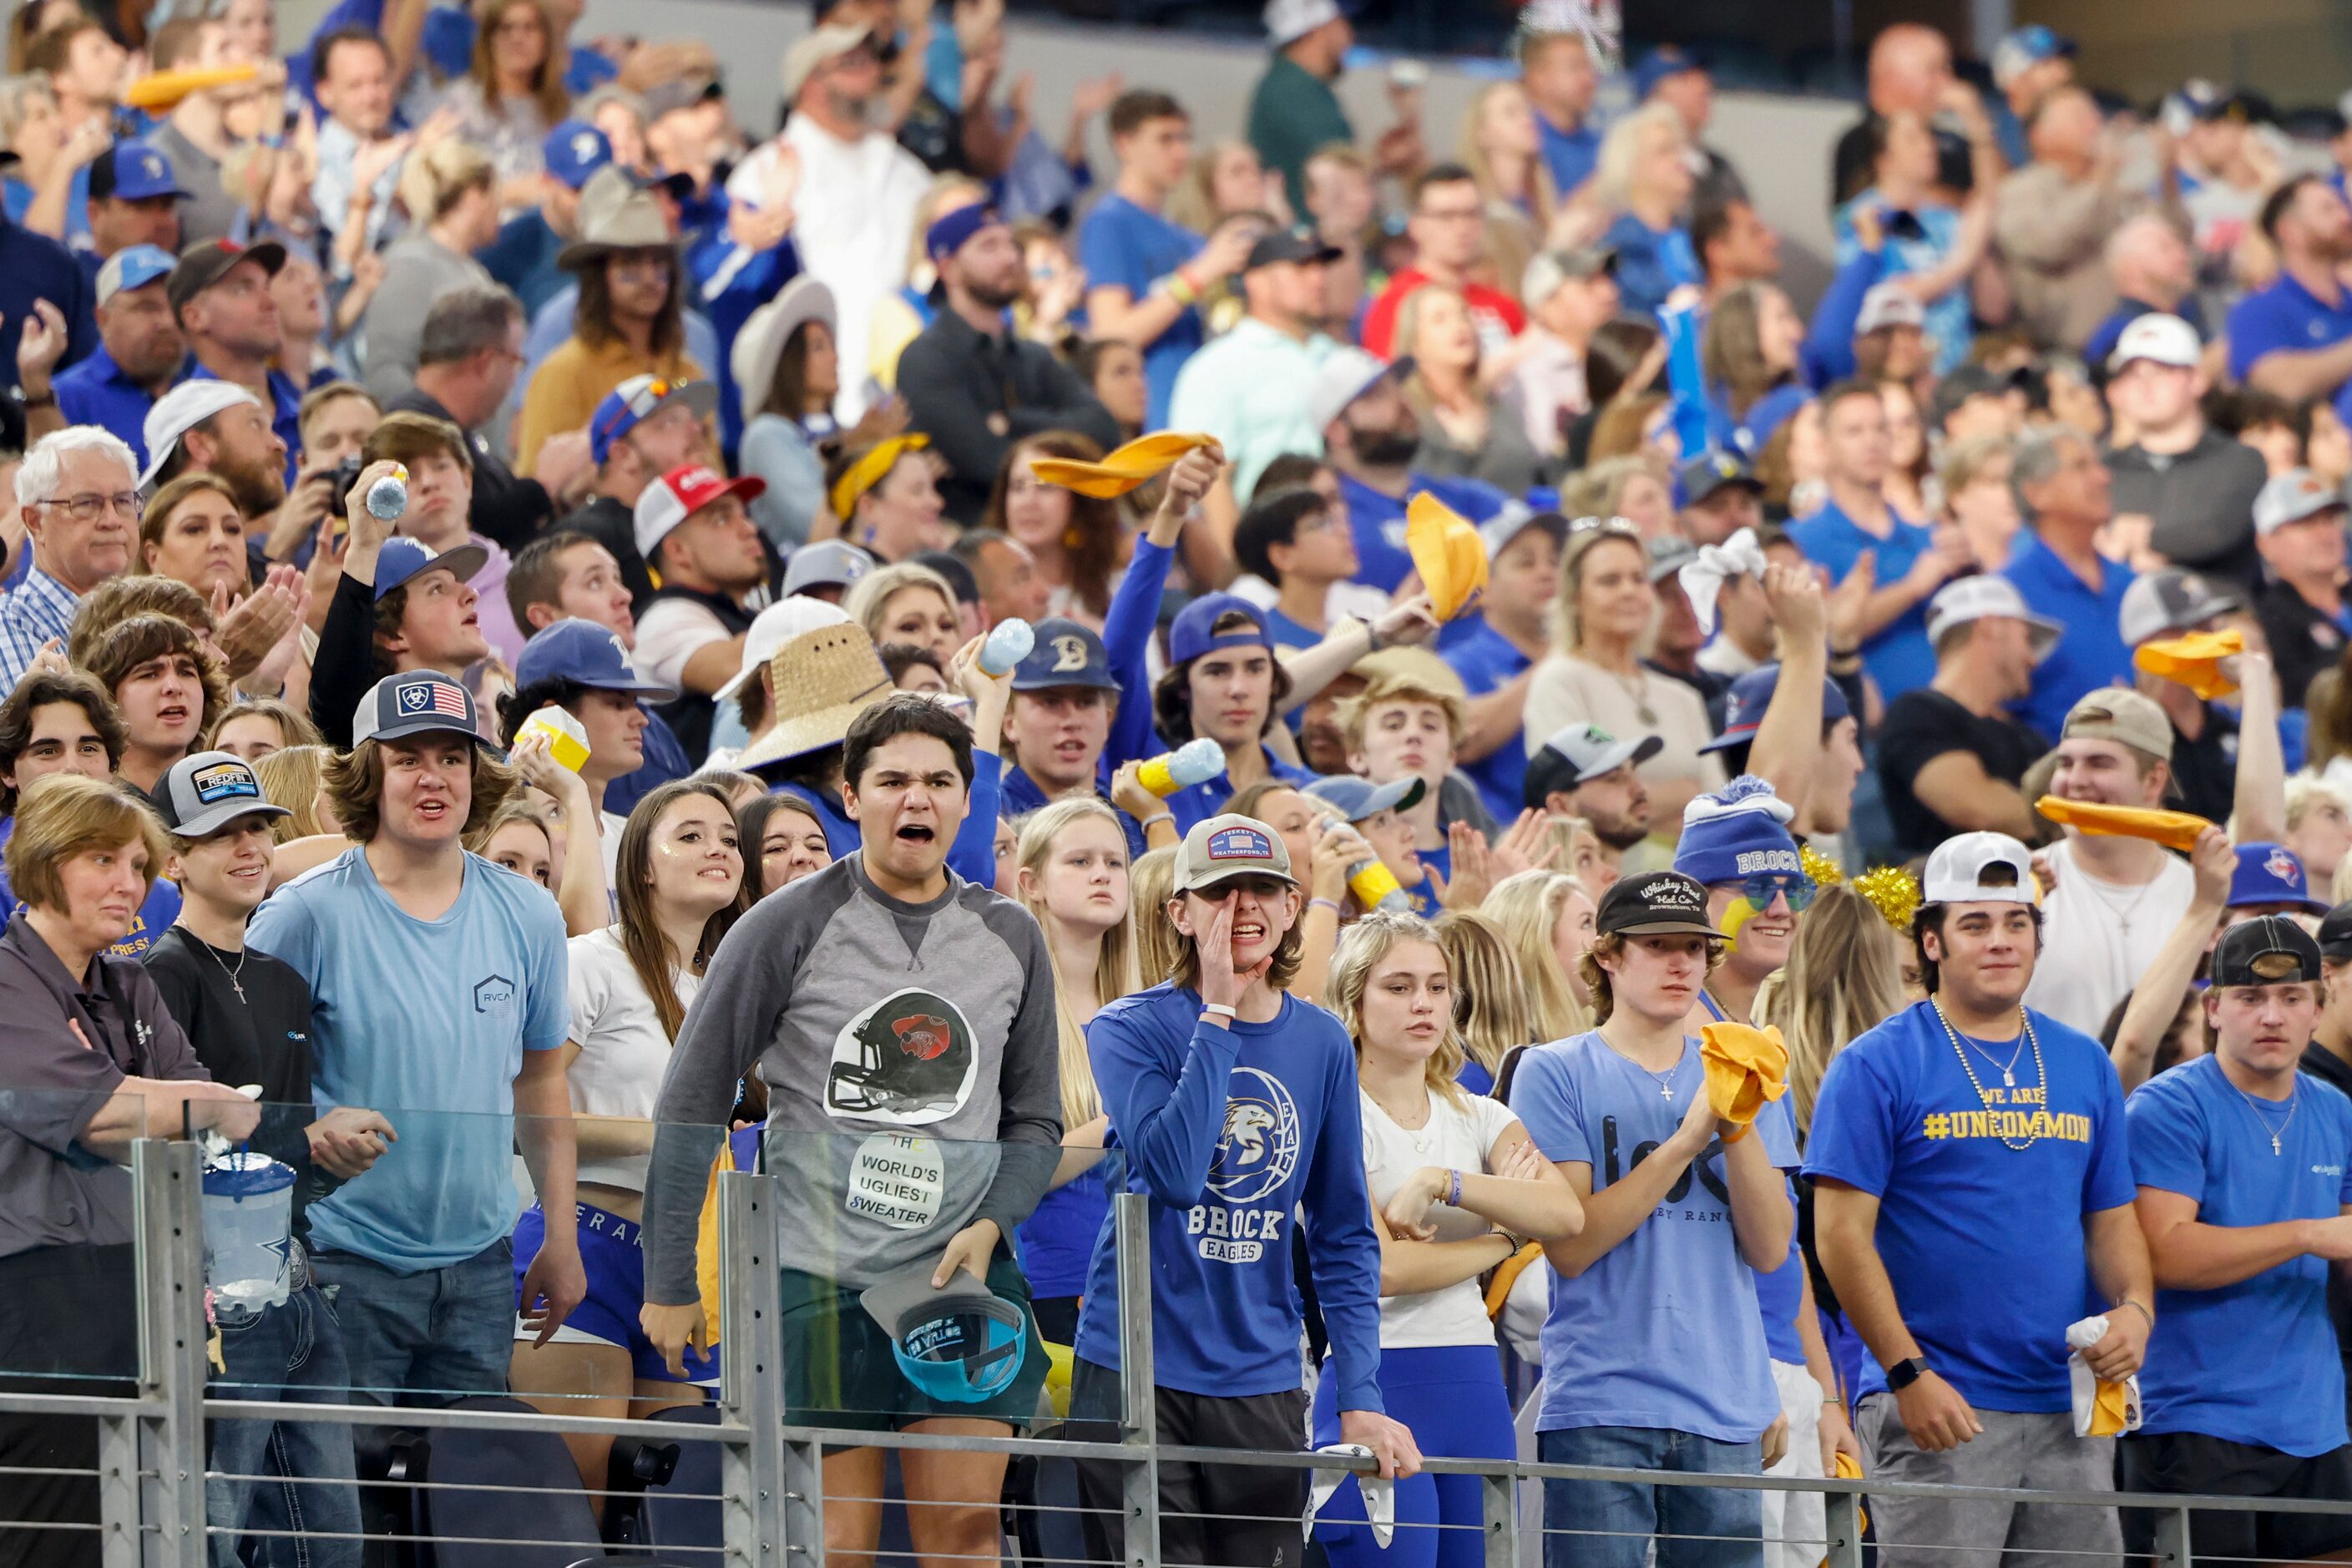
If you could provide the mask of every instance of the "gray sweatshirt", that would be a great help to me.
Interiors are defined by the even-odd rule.
[[[1044,1194],[1058,1159],[1061,1125],[1055,994],[1048,952],[1036,921],[1016,903],[953,875],[940,899],[913,906],[879,892],[854,854],[759,902],[719,947],[677,1039],[659,1095],[642,1228],[647,1301],[677,1305],[698,1300],[697,1226],[711,1164],[740,1079],[755,1064],[769,1092],[765,1168],[782,1177],[779,1249],[792,1266],[856,1289],[940,1251],[957,1231],[984,1216],[1009,1238]]]

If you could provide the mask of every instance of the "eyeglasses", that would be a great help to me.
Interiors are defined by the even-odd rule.
[[[1769,909],[1777,896],[1785,898],[1791,913],[1801,913],[1814,900],[1818,885],[1805,875],[1761,874],[1745,878],[1737,883],[1742,896],[1759,914]]]
[[[61,508],[78,521],[88,522],[95,521],[108,509],[135,521],[143,515],[144,500],[136,492],[119,492],[109,496],[90,493],[79,494],[69,498],[57,498],[30,503],[38,506]]]

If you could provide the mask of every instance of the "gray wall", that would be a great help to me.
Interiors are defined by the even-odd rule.
[[[1023,17],[1013,23],[1011,69],[1035,75],[1034,103],[1040,125],[1058,142],[1074,84],[1117,70],[1132,85],[1159,87],[1178,96],[1192,111],[1203,138],[1240,132],[1265,55],[1259,47],[1185,35],[1045,22]],[[1856,110],[1837,102],[1757,94],[1720,94],[1709,141],[1740,167],[1761,209],[1784,235],[1785,277],[1801,306],[1807,309],[1827,280],[1831,243],[1827,217],[1831,145]],[[709,42],[730,65],[728,89],[740,121],[754,137],[773,132],[779,120],[782,54],[809,26],[803,9],[742,0],[588,0],[582,36],[608,32],[649,37],[690,37]],[[1424,111],[1425,138],[1434,154],[1452,155],[1469,101],[1485,81],[1508,68],[1497,60],[1433,61]],[[1390,121],[1381,72],[1364,68],[1341,82],[1340,92],[1360,136]],[[326,0],[281,0],[281,30],[289,48],[307,38]],[[1107,176],[1113,164],[1099,123],[1095,132],[1097,172]]]

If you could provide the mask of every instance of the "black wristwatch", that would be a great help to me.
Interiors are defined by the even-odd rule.
[[[1898,1393],[1907,1388],[1930,1369],[1922,1358],[1914,1357],[1898,1362],[1885,1369],[1887,1385],[1890,1391]]]

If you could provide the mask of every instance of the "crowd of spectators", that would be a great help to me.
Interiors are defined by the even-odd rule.
[[[221,1393],[260,1401],[412,1404],[506,1392],[557,1415],[637,1417],[709,1400],[732,1332],[778,1335],[788,1416],[830,1427],[1115,1436],[1124,1379],[1153,1382],[1160,1438],[1193,1448],[1360,1447],[1378,1471],[1309,1501],[1307,1470],[1162,1459],[1162,1560],[1288,1564],[1310,1533],[1338,1565],[1479,1561],[1486,1500],[1424,1457],[2020,1488],[2352,1500],[2341,1264],[2352,1258],[2352,134],[2293,142],[2258,95],[2191,81],[2145,115],[2095,93],[2047,27],[2010,34],[1979,95],[1933,28],[1897,23],[1870,45],[1866,110],[1835,146],[1834,277],[1803,312],[1693,55],[1648,49],[1601,115],[1612,53],[1582,6],[1537,0],[1455,137],[1430,125],[1414,72],[1391,73],[1387,124],[1355,126],[1334,90],[1355,45],[1338,0],[1272,0],[1245,126],[1196,126],[1181,85],[1088,81],[1042,127],[996,0],[826,0],[781,63],[786,117],[772,138],[740,124],[711,43],[585,35],[579,0],[340,0],[307,43],[279,38],[273,0],[24,3],[0,87],[0,468],[14,485],[0,551],[0,1387],[116,1393],[139,1353],[130,1143],[202,1134],[216,1171],[289,1168],[295,1183],[276,1300],[211,1305]],[[1556,1479],[1541,1486],[1548,1563],[1685,1568],[1820,1560],[1820,1494]],[[217,1420],[206,1504],[221,1563],[357,1565],[366,1455],[344,1425]],[[100,1487],[91,1417],[0,1415],[0,1563],[95,1564]],[[1869,1500],[1889,1568],[1960,1551],[2147,1556],[2146,1516],[1919,1492]],[[713,1164],[779,1173],[780,1323],[717,1321]],[[996,1558],[1004,1453],[902,1453],[908,1533],[926,1562]],[[2199,1555],[2313,1559],[2352,1547],[2336,1516],[2198,1514]],[[876,1446],[825,1455],[828,1547],[873,1552],[887,1471]],[[1084,1462],[1076,1555],[1122,1562],[1127,1477]],[[1122,1302],[1111,1198],[1147,1200],[1151,1299]],[[605,1510],[614,1441],[572,1436],[579,1484]],[[1151,1363],[1126,1366],[1121,1311],[1151,1314]],[[1786,1095],[1727,1100],[1725,1059]]]

